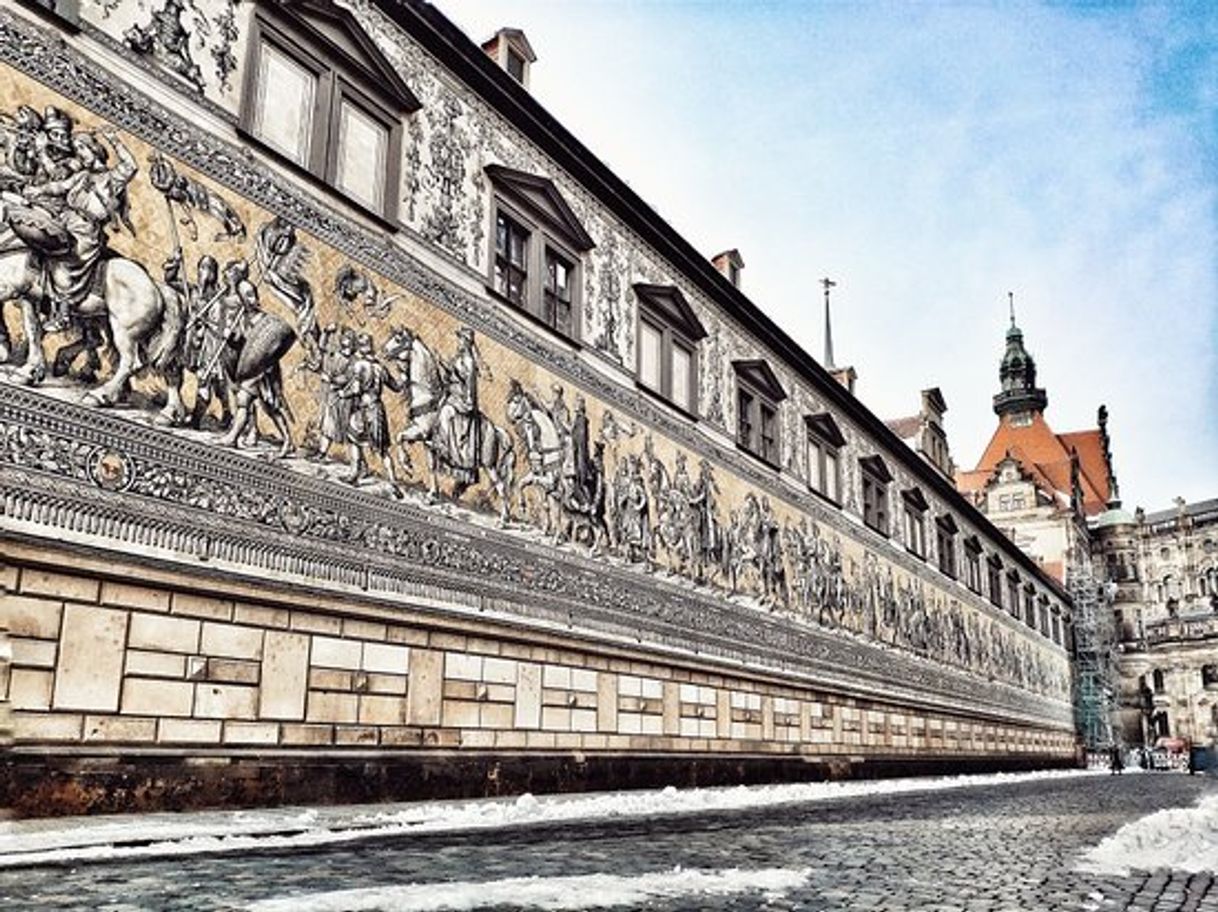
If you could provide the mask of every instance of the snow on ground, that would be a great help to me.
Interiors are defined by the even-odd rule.
[[[1206,871],[1218,873],[1218,794],[1201,799],[1195,807],[1162,810],[1126,824],[1081,857],[1077,865],[1078,870],[1099,874],[1126,875],[1132,870],[1151,870],[1167,868],[1190,872]]]
[[[446,912],[450,910],[471,910],[507,905],[520,909],[569,910],[620,908],[640,908],[655,900],[688,898],[695,895],[722,896],[744,893],[760,893],[774,899],[806,882],[811,871],[779,868],[749,870],[737,869],[703,870],[678,868],[632,876],[601,874],[578,876],[512,878],[486,882],[446,882],[352,889],[282,897],[257,902],[248,907],[251,912],[368,912],[391,909],[395,912]]]
[[[646,790],[479,800],[366,805],[337,807],[69,818],[0,823],[0,868],[110,860],[313,847],[422,833],[457,832],[591,820],[686,815],[869,796],[975,787],[992,787],[1022,782],[1100,774],[1094,771],[1066,770],[862,781],[803,783],[727,788]]]

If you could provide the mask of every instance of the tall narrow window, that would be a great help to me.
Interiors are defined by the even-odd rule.
[[[980,594],[982,590],[981,545],[975,535],[965,540],[964,547],[965,581],[967,587],[974,593]]]
[[[396,217],[402,118],[421,107],[394,67],[369,40],[352,15],[340,7],[297,0],[284,0],[275,4],[258,4],[248,42],[247,72],[239,125],[253,140],[322,181],[368,212],[389,219]]]
[[[528,257],[529,235],[526,229],[501,211],[497,216],[495,268],[494,278],[496,291],[515,304],[523,306],[526,302],[528,285]]]
[[[737,376],[737,441],[740,447],[774,467],[779,467],[781,455],[780,429],[778,403],[785,398],[786,394],[773,371],[763,360],[733,362]]]
[[[638,362],[638,380],[641,386],[667,400],[688,414],[696,414],[697,407],[696,354],[698,344],[706,333],[692,308],[677,287],[638,283],[633,286],[639,305]]]
[[[863,511],[863,518],[866,525],[886,536],[890,534],[888,498],[888,484],[892,479],[882,459],[878,455],[860,459]]]
[[[925,523],[926,503],[917,489],[904,492],[904,511],[903,509],[905,539],[907,550],[919,557],[926,558],[926,532]]]
[[[988,593],[990,601],[995,607],[1003,608],[1002,562],[997,556],[993,556],[987,561],[988,581]]]
[[[572,297],[571,282],[572,264],[548,246],[545,252],[546,268],[546,283],[542,319],[562,334],[568,336],[572,336]]]
[[[811,488],[834,503],[840,503],[840,452],[845,440],[836,422],[828,412],[806,416],[808,481]]]
[[[944,515],[936,518],[936,550],[939,568],[942,573],[954,579],[957,575],[957,554],[956,539],[957,527],[951,515]]]
[[[593,247],[593,242],[550,179],[496,165],[488,165],[485,170],[495,188],[492,266],[488,289],[496,296],[566,339],[579,341],[579,295],[581,266],[580,255]]]

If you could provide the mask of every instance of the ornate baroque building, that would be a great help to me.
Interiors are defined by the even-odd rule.
[[[1211,745],[1218,741],[1218,500],[1189,504],[1180,499],[1173,508],[1148,514],[1140,509],[1130,518],[1106,555],[1111,575],[1121,583],[1114,605],[1120,648],[1120,734],[1127,744],[1153,744],[1161,738],[1183,739],[1195,744]]]
[[[742,293],[738,251],[706,260],[546,112],[526,88],[538,56],[520,31],[507,29],[479,47],[430,5],[412,0],[151,0],[34,1],[0,8],[0,531],[3,537],[0,614],[13,660],[0,689],[14,720],[1,793],[22,812],[448,794],[953,768],[1041,766],[1073,762],[1069,599],[1058,582],[954,489],[945,452],[914,453]],[[942,397],[925,401],[939,427]]]

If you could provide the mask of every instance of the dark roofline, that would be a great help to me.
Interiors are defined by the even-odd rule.
[[[850,393],[712,264],[561,124],[528,91],[503,70],[469,37],[427,0],[374,0],[378,7],[533,142],[537,143],[565,170],[633,230],[653,246],[720,307],[737,318],[757,339],[888,450],[890,456],[982,531],[1001,549],[1070,605],[1070,598],[1063,588],[981,514],[940,473],[885,426],[883,422]]]
[[[1191,518],[1200,518],[1208,519],[1212,513],[1214,519],[1218,519],[1218,498],[1185,504],[1185,514]],[[1169,509],[1144,514],[1144,524],[1151,525],[1175,522],[1179,514],[1177,508],[1167,508]]]

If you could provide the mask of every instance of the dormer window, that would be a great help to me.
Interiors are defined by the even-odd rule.
[[[964,555],[965,583],[969,590],[977,594],[981,594],[982,588],[981,554],[982,546],[976,536],[971,536],[964,541]]]
[[[841,450],[846,442],[837,424],[828,412],[806,416],[808,481],[811,488],[835,504],[840,504]]]
[[[766,362],[759,360],[733,362],[737,378],[737,444],[776,469],[780,464],[779,403],[786,398],[786,394],[773,371]]]
[[[956,539],[958,528],[951,514],[944,514],[936,518],[936,552],[940,571],[953,579],[957,577],[957,556]]]
[[[673,286],[638,283],[633,285],[638,305],[637,375],[639,384],[649,391],[658,395],[689,414],[697,412],[697,345],[706,335],[706,331],[680,290]]]
[[[486,169],[495,190],[492,241],[488,289],[496,296],[571,341],[579,340],[579,299],[581,256],[595,245],[554,185],[549,179],[490,164]]]
[[[893,479],[881,456],[874,455],[859,460],[861,476],[864,524],[883,535],[888,536],[890,532],[888,493],[888,485]]]
[[[517,49],[509,47],[507,51],[506,69],[509,74],[518,82],[522,84],[525,82],[525,75],[526,61],[523,55]]]
[[[904,510],[904,526],[906,546],[909,551],[919,557],[925,559],[926,555],[926,514],[928,505],[920,489],[915,487],[903,492]]]
[[[417,99],[347,11],[317,0],[297,0],[272,7],[259,5],[250,38],[248,72],[241,110],[241,129],[262,146],[331,187],[367,211],[389,220],[396,218],[402,118],[421,107]]]
[[[987,562],[988,580],[988,593],[990,601],[996,608],[1003,609],[1002,560],[993,554]]]

